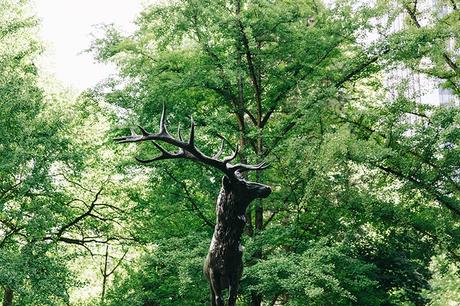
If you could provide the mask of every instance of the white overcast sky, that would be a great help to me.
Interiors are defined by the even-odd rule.
[[[35,0],[34,5],[36,13],[41,20],[41,36],[45,43],[47,50],[43,57],[42,64],[48,72],[52,74],[65,85],[72,87],[77,90],[82,90],[94,85],[115,71],[113,67],[96,63],[90,54],[81,52],[89,47],[91,40],[90,34],[94,29],[94,25],[105,23],[114,23],[126,31],[131,31],[135,28],[132,22],[147,1],[143,0]]]

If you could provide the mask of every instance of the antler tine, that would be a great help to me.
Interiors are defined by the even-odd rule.
[[[252,171],[263,170],[269,167],[270,166],[269,163],[265,162],[261,162],[261,163],[255,165],[241,164],[237,164],[231,167],[230,168],[231,171],[242,173],[248,171]]]
[[[133,128],[130,128],[131,134],[130,136],[124,136],[115,138],[113,139],[119,143],[125,143],[141,141],[143,138],[143,136],[142,135],[138,135]]]
[[[236,148],[232,155],[225,158],[224,157],[223,163],[225,163],[225,164],[235,159],[237,156],[239,152],[239,145],[236,145]]]
[[[148,136],[151,134],[147,132],[143,127],[138,125],[138,127],[141,131],[143,136]],[[131,129],[132,131],[134,130],[132,129]]]
[[[152,141],[152,142],[156,148],[160,150],[161,154],[162,155],[152,158],[153,159],[144,160],[137,157],[136,156],[136,160],[142,163],[148,163],[153,162],[158,160],[171,159],[178,158],[183,156],[183,150],[178,151],[180,152],[174,153],[169,152],[166,150],[160,145],[154,141]]]
[[[136,161],[138,161],[138,162],[146,164],[149,163],[160,160],[167,159],[162,155],[151,159],[146,159],[148,160],[141,159],[137,157],[135,157]]]
[[[159,134],[163,134],[168,135],[169,133],[167,132],[166,125],[166,110],[165,103],[163,103],[162,112],[160,122],[160,129]]]
[[[195,124],[192,116],[191,118],[191,124],[189,140],[189,145],[192,147],[194,147],[195,137]]]
[[[172,153],[171,153],[166,150],[160,145],[154,141],[152,141],[153,145],[158,149],[159,149],[162,154],[167,156],[168,155],[172,155]]]
[[[178,128],[178,132],[177,130],[178,137],[180,141],[183,141],[182,135],[181,134],[180,123],[179,121]]]
[[[213,157],[213,159],[219,159],[223,152],[224,148],[224,139],[221,139],[221,145],[219,150]]]

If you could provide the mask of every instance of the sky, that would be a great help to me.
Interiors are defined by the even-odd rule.
[[[90,46],[91,38],[91,32],[95,31],[94,25],[106,23],[114,23],[122,29],[129,32],[134,29],[133,21],[146,2],[142,0],[34,0],[34,7],[38,17],[41,21],[41,37],[44,41],[47,50],[42,57],[41,65],[61,83],[80,91],[96,84],[115,71],[113,66],[96,63],[90,54],[82,52]]]

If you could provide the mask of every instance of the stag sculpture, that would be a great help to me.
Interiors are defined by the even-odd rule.
[[[238,291],[238,287],[243,268],[241,239],[246,222],[245,213],[248,206],[254,199],[267,197],[271,192],[271,187],[262,184],[245,180],[242,173],[249,171],[263,170],[269,166],[265,163],[251,165],[239,163],[231,164],[238,154],[238,146],[231,156],[220,159],[224,148],[223,140],[219,151],[214,157],[205,156],[195,145],[195,125],[192,118],[191,123],[190,133],[188,141],[183,140],[179,126],[177,139],[171,136],[166,127],[166,114],[164,104],[160,122],[160,131],[155,134],[147,132],[144,128],[138,126],[142,134],[138,134],[131,128],[131,135],[114,139],[120,143],[152,141],[153,145],[160,151],[161,155],[145,160],[136,157],[136,160],[142,163],[148,163],[160,160],[183,158],[211,166],[223,172],[222,185],[216,206],[216,223],[208,254],[204,266],[204,272],[210,285],[211,293],[211,305],[216,306],[224,306],[224,301],[222,293],[225,288],[229,290],[227,306],[235,305]],[[178,152],[170,152],[163,148],[158,142],[163,142],[178,148]]]

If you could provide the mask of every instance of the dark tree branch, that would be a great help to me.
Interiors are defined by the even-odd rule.
[[[238,24],[244,50],[246,58],[248,64],[249,74],[253,84],[255,91],[256,102],[258,109],[258,113],[261,113],[261,97],[262,93],[261,86],[258,81],[257,74],[253,60],[253,56],[250,50],[249,41],[247,37],[245,32],[244,27],[240,19],[238,17]],[[257,126],[260,127],[260,122],[257,122]]]
[[[445,173],[442,168],[426,158],[417,152],[407,147],[398,144],[394,142],[389,142],[390,145],[399,151],[401,151],[414,157],[421,162],[426,165],[437,171],[440,176],[446,180],[452,188],[459,192],[460,192],[460,186],[454,180],[451,176]],[[339,117],[343,120],[348,123],[352,124],[369,132],[375,134],[384,139],[388,139],[386,135],[375,130],[361,123],[344,117]],[[433,156],[430,153],[429,156]]]
[[[209,220],[199,208],[199,206],[196,202],[194,198],[191,194],[187,186],[184,182],[180,181],[170,172],[166,170],[165,169],[165,173],[182,188],[185,193],[185,197],[189,202],[191,205],[192,209],[195,213],[204,223],[206,225],[212,228],[214,228],[215,224]]]
[[[253,125],[257,127],[257,121],[253,114],[247,109],[244,110],[244,111],[248,116],[253,124]]]
[[[344,39],[340,39],[329,48],[326,51],[319,59],[312,68],[308,69],[304,74],[299,76],[299,78],[284,90],[280,90],[276,97],[273,100],[273,104],[272,106],[262,119],[261,125],[264,128],[271,116],[274,112],[279,106],[280,101],[286,97],[289,93],[299,82],[303,80],[317,67],[328,58],[331,53],[344,41]],[[301,66],[299,65],[293,69],[293,75],[294,77],[298,76],[301,71]]]
[[[61,237],[64,232],[87,217],[91,216],[91,214],[96,205],[98,198],[102,191],[104,187],[101,187],[97,193],[96,194],[93,200],[89,206],[87,211],[86,211],[82,214],[78,216],[68,223],[64,225],[57,231],[56,235],[57,237]]]
[[[415,185],[419,189],[424,190],[433,196],[437,201],[441,203],[453,213],[458,217],[460,217],[460,203],[454,199],[442,194],[433,188],[433,186],[416,178],[409,175],[406,175],[401,172],[391,168],[385,166],[377,165],[378,168],[399,178],[409,181]]]
[[[228,103],[233,106],[236,111],[237,107],[237,100],[236,96],[232,93],[231,89],[232,87],[230,83],[225,76],[225,70],[218,56],[214,53],[209,45],[203,38],[197,22],[197,16],[193,16],[195,31],[198,41],[201,45],[206,54],[211,58],[213,62],[217,67],[219,72],[220,78],[224,85],[226,89],[220,89],[216,92],[220,92],[225,99],[224,100]],[[213,88],[215,90],[218,88]]]
[[[10,231],[5,233],[3,238],[1,242],[0,243],[0,248],[1,248],[5,245],[9,238],[18,233],[23,229],[25,228],[23,227],[16,227],[10,230]]]
[[[0,199],[3,199],[7,194],[11,192],[23,183],[23,180],[19,180],[18,182],[9,187],[5,190],[2,190],[0,197]]]
[[[421,25],[418,20],[416,13],[416,3],[418,2],[415,2],[414,7],[412,10],[407,4],[404,4],[404,7],[407,12],[417,28],[421,28]],[[460,75],[460,69],[458,66],[445,51],[442,55],[444,59],[444,60],[451,69],[458,75]],[[455,7],[455,3],[453,3],[454,5]]]
[[[83,190],[89,192],[93,193],[97,191],[92,190],[73,180],[68,178],[65,174],[61,173],[57,175],[59,175],[63,177],[66,181],[76,186],[77,186]]]
[[[351,80],[362,72],[367,68],[379,60],[381,56],[389,52],[390,50],[389,48],[385,48],[381,54],[376,55],[369,58],[364,62],[359,65],[350,71],[339,80],[335,83],[335,87],[340,88],[345,83]]]
[[[107,277],[111,276],[120,265],[126,256],[128,252],[128,250],[126,250],[123,254],[121,258],[118,261],[116,265],[112,268],[108,274],[106,274]]]

